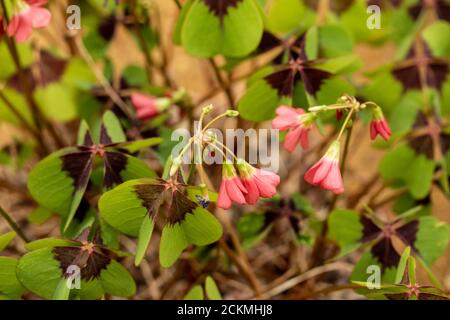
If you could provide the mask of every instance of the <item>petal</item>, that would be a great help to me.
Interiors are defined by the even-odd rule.
[[[138,109],[136,114],[137,116],[140,120],[147,120],[153,117],[158,114],[158,110],[155,108],[154,108],[148,107],[150,108],[146,108]]]
[[[283,131],[296,126],[299,124],[298,121],[298,119],[294,118],[288,118],[280,116],[277,116],[272,122],[272,127],[273,129],[277,129]]]
[[[137,94],[132,94],[131,99],[132,103],[136,109],[145,108],[155,105],[155,99],[154,97],[142,94],[136,93]]]
[[[273,197],[276,193],[277,192],[275,186],[264,181],[264,180],[257,176],[256,177],[255,175],[254,180],[257,186],[261,197],[268,198],[269,198]]]
[[[252,205],[256,203],[259,197],[259,190],[254,180],[252,179],[244,179],[246,180],[242,180],[242,182],[247,191],[247,193],[245,196],[246,201],[247,203]]]
[[[225,180],[222,180],[221,185],[219,190],[219,194],[217,202],[217,205],[219,208],[228,209],[231,207],[231,200],[228,195],[227,192],[225,182]]]
[[[316,185],[320,184],[327,176],[330,170],[333,163],[333,161],[331,161],[323,157],[321,160],[306,172],[304,178],[307,182],[311,184]]]
[[[276,109],[276,114],[280,116],[287,116],[296,117],[304,113],[304,110],[300,108],[294,108],[286,106],[281,106]]]
[[[304,150],[309,148],[309,137],[308,139],[309,130],[305,129],[302,133],[300,139],[301,145]]]
[[[10,24],[11,28],[11,31],[9,27],[8,28],[8,35],[10,36],[14,36],[17,42],[23,42],[29,39],[32,33],[32,27],[31,22],[25,15],[21,14],[22,15],[15,16],[13,19],[12,23]],[[13,20],[18,19],[15,21]]]
[[[298,127],[292,130],[286,135],[285,140],[283,145],[286,150],[290,152],[293,152],[299,141],[303,130],[305,129],[300,126],[298,126]]]
[[[19,27],[20,22],[20,18],[18,15],[14,15],[11,20],[8,26],[7,27],[7,33],[9,37],[14,36],[17,31],[17,30]]]
[[[261,169],[258,169],[257,172],[258,177],[271,184],[276,187],[280,182],[280,177],[276,174],[270,171]]]
[[[333,162],[330,169],[328,174],[323,180],[320,184],[320,187],[332,191],[337,194],[342,193],[344,190],[342,178],[339,166],[337,162]]]
[[[50,11],[44,8],[36,7],[32,6],[29,10],[28,14],[27,14],[31,23],[34,28],[40,28],[45,27],[49,25],[51,19],[51,15]]]
[[[376,138],[377,134],[375,123],[375,121],[371,121],[370,126],[370,134],[371,140],[374,140]]]
[[[237,177],[229,180],[225,180],[225,184],[227,193],[230,199],[235,202],[240,204],[244,204],[246,203],[245,198],[240,188],[237,184],[236,181]]]

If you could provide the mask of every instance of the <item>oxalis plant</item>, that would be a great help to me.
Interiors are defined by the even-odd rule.
[[[212,299],[319,299],[323,298],[378,299],[449,299],[448,272],[450,153],[449,2],[445,0],[423,1],[190,0],[182,1],[64,1],[0,0],[0,299]]]

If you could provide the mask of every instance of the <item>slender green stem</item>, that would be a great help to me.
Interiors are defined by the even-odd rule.
[[[355,109],[355,107],[354,105],[348,114],[340,130],[340,131],[336,140],[340,140],[344,132],[347,127],[349,120],[350,120]]]
[[[29,240],[18,225],[2,207],[0,207],[0,216],[2,216],[6,221],[9,225],[24,242],[29,242]]]
[[[353,130],[353,126],[351,126],[348,130],[346,138],[344,145],[342,160],[340,166],[341,174],[343,175],[348,155],[349,147]]]

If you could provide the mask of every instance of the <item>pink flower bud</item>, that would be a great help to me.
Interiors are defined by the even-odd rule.
[[[341,174],[339,166],[339,162],[340,144],[337,140],[331,144],[331,145],[325,155],[313,166],[305,173],[304,177],[305,181],[313,185],[319,186],[324,189],[329,190],[336,194],[340,194],[344,192],[344,188]]]
[[[19,0],[15,9],[15,12],[11,19],[10,23],[7,28],[7,33],[10,37],[14,36],[17,42],[23,42],[29,39],[34,28],[42,28],[48,26],[51,19],[51,15],[50,11],[43,7],[47,2],[47,0],[29,0],[23,1]]]
[[[132,103],[136,110],[136,114],[138,119],[142,121],[146,121],[157,115],[160,111],[157,102],[157,98],[152,96],[136,93],[131,96]]]
[[[391,135],[391,131],[388,123],[384,116],[382,111],[381,108],[377,107],[373,110],[373,116],[372,120],[370,124],[370,135],[372,140],[373,140],[379,135],[385,140],[387,141],[389,139]]]

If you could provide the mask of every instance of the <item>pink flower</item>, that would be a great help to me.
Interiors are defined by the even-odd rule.
[[[247,192],[244,196],[247,204],[255,204],[260,197],[265,198],[269,198],[273,197],[277,193],[276,188],[280,182],[280,177],[276,174],[266,170],[260,169],[255,168],[245,161],[240,159],[237,164],[238,169],[240,174],[242,183],[245,188]]]
[[[305,181],[313,185],[317,185],[324,189],[329,190],[336,194],[340,194],[343,193],[344,189],[342,178],[339,166],[339,162],[340,144],[337,140],[331,144],[331,145],[325,155],[313,166],[305,173],[304,177]]]
[[[153,96],[141,94],[140,93],[136,93],[131,95],[131,100],[136,110],[136,114],[138,119],[142,121],[146,121],[159,114],[162,110],[162,105],[160,105],[159,100],[165,101],[169,99],[165,98],[159,99]]]
[[[370,135],[372,140],[373,140],[379,135],[385,140],[387,141],[389,139],[391,135],[391,131],[388,123],[384,116],[382,111],[381,108],[377,107],[373,110],[373,116],[372,120],[370,124]]]
[[[370,131],[371,139],[373,140],[375,139],[377,135],[379,135],[383,137],[383,139],[387,141],[390,137],[391,135],[391,131],[387,122],[385,119],[381,119],[383,120],[372,120],[370,124]]]
[[[51,15],[50,11],[43,7],[47,2],[47,0],[25,0],[27,1],[18,0],[15,10],[15,14],[12,17],[11,21],[7,28],[7,33],[10,37],[14,36],[17,42],[23,42],[29,39],[34,28],[42,28],[48,26],[51,19]]]
[[[304,109],[281,106],[276,109],[277,116],[272,122],[272,128],[284,131],[288,130],[289,131],[285,138],[284,144],[284,148],[291,152],[295,149],[296,145],[300,143],[303,149],[307,149],[309,146],[308,134],[316,117],[313,113],[305,113]]]
[[[227,209],[231,207],[232,202],[235,202],[239,204],[246,204],[245,196],[247,192],[240,179],[237,175],[233,165],[234,164],[224,163],[223,166],[222,180],[219,192],[219,198],[218,196],[217,207]]]

